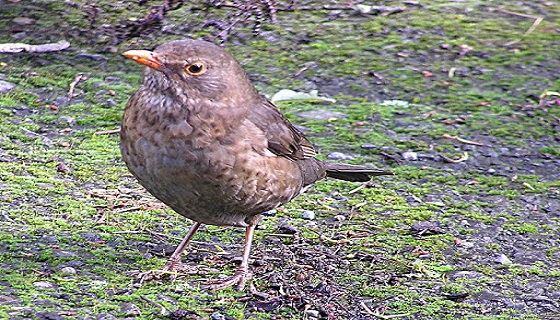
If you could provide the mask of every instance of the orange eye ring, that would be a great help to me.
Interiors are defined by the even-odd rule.
[[[188,64],[185,68],[185,70],[189,75],[196,76],[200,75],[206,72],[207,70],[207,68],[205,64],[201,62],[193,62],[195,63]]]

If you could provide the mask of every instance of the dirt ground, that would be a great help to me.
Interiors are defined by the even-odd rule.
[[[513,319],[560,319],[560,10],[557,3],[545,1],[406,1],[364,2],[316,1],[278,2],[272,15],[270,1],[232,1],[233,6],[191,2],[165,13],[161,24],[144,26],[138,22],[155,14],[161,1],[0,1],[0,43],[44,44],[67,40],[71,47],[50,52],[0,53],[0,319]],[[320,97],[334,98],[336,102],[300,100],[277,103],[284,113],[317,145],[322,157],[394,170],[396,176],[380,178],[363,185],[326,180],[275,212],[265,214],[257,233],[251,261],[252,285],[243,292],[205,290],[203,282],[234,271],[241,252],[244,230],[204,226],[183,259],[185,271],[176,278],[140,284],[134,276],[142,271],[160,268],[191,224],[148,195],[133,179],[120,159],[117,130],[127,98],[139,87],[143,69],[118,54],[130,48],[150,48],[159,43],[184,37],[220,40],[240,61],[261,93],[270,96],[284,88],[304,92],[317,90]]]

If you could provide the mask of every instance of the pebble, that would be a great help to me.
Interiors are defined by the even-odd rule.
[[[347,118],[347,114],[340,112],[331,111],[323,110],[314,110],[310,111],[306,111],[297,113],[296,116],[297,116],[304,119],[321,120],[328,120],[334,118]]]
[[[418,159],[418,154],[415,152],[411,151],[407,151],[402,154],[403,159],[407,161],[417,161]]]
[[[311,318],[319,318],[320,314],[319,311],[311,309],[305,311],[305,314]]]
[[[466,241],[464,241],[460,243],[459,246],[466,249],[470,249],[474,247],[475,245],[474,243]]]
[[[106,281],[98,280],[94,280],[88,283],[93,287],[98,288],[102,288],[107,286],[107,282]]]
[[[0,93],[3,94],[9,93],[11,91],[16,88],[17,85],[13,83],[1,80],[0,81]]]
[[[68,275],[72,275],[77,273],[76,269],[72,267],[66,266],[68,267],[64,267],[60,269],[61,273]]]
[[[352,156],[345,154],[341,152],[331,152],[327,157],[328,159],[333,160],[342,160],[344,161],[352,160],[356,159]]]
[[[18,40],[18,41],[23,39],[27,37],[28,36],[26,32],[18,32],[14,34],[13,33],[12,37],[14,40]]]
[[[58,314],[59,313],[51,312],[38,312],[35,314],[35,318],[37,319],[52,320],[64,320],[65,318]]]
[[[347,219],[346,218],[344,215],[337,215],[332,218],[335,220],[341,222]]]
[[[494,262],[504,265],[508,265],[513,263],[512,262],[506,255],[502,254],[500,254],[495,258]]]
[[[96,233],[91,233],[85,232],[87,233],[81,233],[80,236],[85,240],[90,242],[94,242],[101,241],[102,239],[100,235]]]
[[[13,19],[12,18],[12,22],[18,25],[32,25],[36,23],[35,19],[23,17],[17,17]]]
[[[78,257],[78,254],[74,253],[76,252],[61,250],[53,250],[53,256],[61,258],[65,258]]]
[[[50,289],[55,287],[56,286],[52,283],[47,281],[37,281],[39,282],[34,282],[33,285],[35,288],[39,290],[44,289]]]
[[[125,302],[127,303],[122,303],[120,306],[121,313],[123,313],[127,316],[132,317],[140,316],[141,315],[141,311],[139,307],[132,303]]]
[[[110,59],[106,57],[106,56],[98,54],[82,53],[77,55],[76,54],[75,58],[83,59],[87,59],[95,61],[107,61]]]
[[[119,104],[112,99],[108,99],[106,100],[105,101],[103,105],[104,107],[109,108],[114,107],[118,105]]]
[[[109,320],[116,319],[112,314],[106,313],[101,313],[96,316],[96,319],[99,320]]]
[[[373,144],[363,144],[362,143],[361,148],[367,150],[376,149],[380,148],[377,145]]]
[[[55,122],[61,126],[66,126],[71,127],[75,126],[77,122],[75,118],[68,116],[62,116]]]
[[[308,220],[314,220],[316,215],[314,211],[308,210],[304,210],[302,214],[302,218]]]
[[[218,312],[214,312],[211,316],[211,319],[214,320],[225,320],[226,318],[222,313]]]
[[[55,99],[54,103],[55,105],[60,107],[61,106],[68,105],[70,101],[70,98],[67,96],[59,96]]]

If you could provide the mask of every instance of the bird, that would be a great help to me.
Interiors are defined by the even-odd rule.
[[[131,173],[146,190],[180,215],[194,221],[191,227],[161,271],[175,272],[180,264],[182,253],[201,225],[230,226],[245,228],[245,240],[241,262],[234,274],[228,277],[208,281],[207,287],[216,290],[235,286],[242,291],[249,277],[249,259],[255,228],[262,214],[289,202],[316,182],[327,177],[354,182],[367,182],[373,176],[394,174],[392,172],[368,167],[318,160],[313,144],[281,112],[273,103],[259,93],[238,61],[221,46],[202,40],[187,39],[164,43],[151,50],[128,50],[122,55],[147,67],[141,87],[131,96],[125,107],[120,130],[120,148],[123,160]]]

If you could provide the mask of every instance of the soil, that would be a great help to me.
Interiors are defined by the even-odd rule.
[[[318,90],[320,96],[336,98],[337,103],[300,101],[279,103],[280,108],[316,143],[323,157],[335,157],[393,170],[397,175],[362,185],[324,181],[299,198],[263,218],[252,253],[250,287],[241,293],[231,290],[212,292],[203,287],[204,281],[234,270],[242,246],[243,230],[204,226],[183,260],[185,270],[173,281],[168,278],[140,285],[135,275],[162,266],[190,225],[141,189],[120,161],[117,135],[101,132],[117,129],[126,99],[140,84],[141,68],[119,57],[117,52],[183,37],[211,37],[217,31],[199,27],[209,21],[231,22],[235,10],[190,3],[166,15],[163,23],[137,37],[115,41],[109,33],[125,30],[126,18],[141,17],[155,1],[131,2],[10,1],[0,3],[2,43],[15,42],[38,44],[68,39],[72,44],[69,49],[50,53],[13,53],[0,56],[0,90],[7,87],[0,98],[0,200],[0,319],[107,319],[122,318],[161,319],[455,319],[560,319],[560,55],[558,8],[553,2],[499,1],[488,4],[472,1],[383,2],[377,5],[391,9],[387,15],[358,14],[349,3],[296,2],[297,11],[279,10],[275,25],[264,18],[259,35],[253,37],[254,17],[228,34],[225,45],[242,63],[261,92],[270,95],[283,88],[306,92]],[[267,1],[253,1],[265,10]]]

